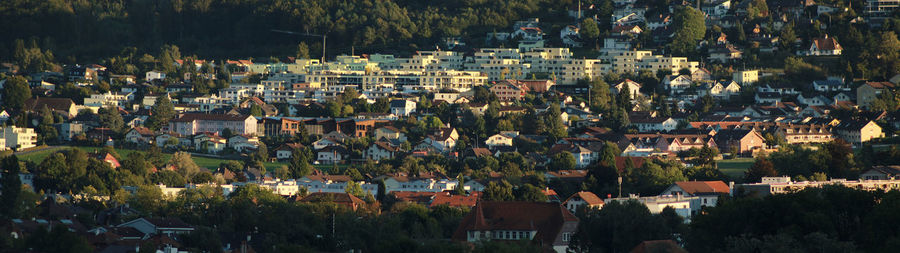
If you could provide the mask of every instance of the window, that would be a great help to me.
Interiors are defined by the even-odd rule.
[[[571,238],[569,237],[571,237],[571,233],[566,232],[562,234],[563,240],[564,242],[568,242]]]

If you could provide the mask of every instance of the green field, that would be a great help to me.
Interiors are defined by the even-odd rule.
[[[741,181],[744,175],[744,173],[756,160],[752,158],[737,158],[735,159],[731,159],[718,161],[718,168],[731,179],[737,181]]]
[[[52,153],[71,147],[65,146],[59,146],[18,156],[20,160],[31,161],[37,164],[41,162]],[[217,169],[221,163],[232,159],[213,158],[196,156],[192,156],[193,160],[198,166],[210,169]],[[288,164],[277,162],[267,162],[263,164],[266,166],[267,171],[274,171],[275,169]],[[143,151],[115,148],[116,152],[122,157],[126,157],[133,152],[143,152]],[[88,152],[94,152],[103,148],[100,147],[89,147],[79,146],[78,148]],[[162,158],[167,161],[172,158],[170,157],[173,155],[164,153]]]

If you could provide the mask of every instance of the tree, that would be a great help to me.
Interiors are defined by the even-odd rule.
[[[146,185],[142,186],[139,186],[136,192],[129,198],[128,202],[130,206],[146,214],[150,215],[155,214],[160,211],[164,204],[164,200],[161,189],[154,185]]]
[[[643,241],[672,239],[672,233],[673,229],[668,226],[665,219],[659,215],[651,214],[646,206],[635,200],[623,201],[625,202],[615,201],[607,203],[602,209],[589,211],[581,220],[576,233],[570,245],[575,248],[574,252],[626,252]]]
[[[115,132],[121,132],[124,126],[124,121],[117,107],[113,106],[110,106],[106,108],[101,108],[98,112],[98,114],[101,125],[105,126],[109,128]]]
[[[184,152],[176,152],[172,157],[170,163],[174,165],[177,172],[187,179],[191,179],[196,174],[200,172],[200,167],[195,163],[191,157],[190,153]]]
[[[517,196],[517,200],[521,201],[536,202],[546,202],[548,199],[547,195],[542,191],[542,189],[531,184],[526,183],[521,187],[517,188],[515,196]]]
[[[145,125],[149,128],[153,130],[159,130],[163,126],[167,125],[170,120],[175,117],[174,106],[168,96],[159,96],[156,100],[154,105],[151,108],[151,115],[149,116]]]
[[[16,213],[19,206],[17,202],[22,191],[22,185],[19,176],[21,169],[21,165],[15,155],[10,155],[0,160],[0,176],[3,176],[0,179],[0,204],[4,207],[0,212],[0,216],[9,219],[15,218],[20,216]]]
[[[772,163],[764,157],[759,157],[754,163],[745,173],[744,182],[760,182],[762,177],[773,177],[778,175]]]
[[[489,201],[510,201],[515,199],[512,192],[513,188],[511,184],[505,180],[498,181],[500,182],[492,181],[485,187],[482,198]]]
[[[575,168],[576,164],[576,159],[571,153],[563,151],[564,152],[560,152],[553,156],[553,158],[548,169],[553,170],[571,170]]]
[[[749,5],[747,9],[749,19],[753,19],[760,18],[768,16],[768,7],[765,0],[752,0]]]
[[[300,148],[292,150],[290,168],[294,178],[300,178],[304,177],[308,175],[312,172],[313,167],[309,164],[312,157],[308,153],[310,152],[308,148],[298,149]]]
[[[672,42],[669,46],[672,53],[679,55],[689,55],[695,51],[699,41],[703,39],[706,33],[705,16],[702,12],[691,7],[682,7],[674,12],[672,25],[675,29],[674,33],[675,35]]]
[[[580,33],[583,39],[589,41],[593,41],[596,48],[597,41],[600,35],[600,31],[597,24],[595,20],[591,18],[585,18],[581,23]]]
[[[252,116],[259,117],[263,116],[263,112],[262,108],[258,105],[256,104],[252,104],[250,107],[250,113]]]
[[[791,51],[797,38],[796,34],[794,32],[794,27],[793,23],[791,23],[783,27],[779,37],[779,40],[781,44],[781,48]],[[784,66],[789,66],[788,64]]]
[[[608,113],[609,111],[612,99],[609,89],[609,85],[605,81],[600,78],[595,78],[591,83],[591,90],[590,88],[591,95],[590,100],[591,98],[590,105],[593,111]]]
[[[13,76],[8,78],[3,86],[2,98],[6,107],[13,110],[18,111],[24,108],[25,102],[28,99],[32,97],[31,91],[25,78],[20,76]]]
[[[309,53],[309,49],[308,45],[304,42],[302,42],[298,44],[297,51],[296,55],[295,55],[297,59],[308,59],[310,58]]]
[[[365,196],[365,193],[359,184],[352,180],[347,182],[347,186],[345,188],[345,192],[347,193],[361,198]]]

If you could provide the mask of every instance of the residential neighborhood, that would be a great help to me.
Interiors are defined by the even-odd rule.
[[[108,3],[24,0],[0,2],[0,60],[0,204],[0,252],[520,252],[838,252],[891,252],[896,247],[900,175],[900,6],[890,1],[840,2],[737,0],[698,1],[550,0],[448,1],[444,2],[364,1],[112,1]]]

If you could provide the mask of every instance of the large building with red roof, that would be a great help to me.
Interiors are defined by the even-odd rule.
[[[466,242],[475,242],[480,240],[497,241],[511,241],[530,240],[542,246],[545,252],[566,252],[569,244],[577,229],[579,221],[572,213],[557,203],[525,202],[498,202],[482,201],[477,204],[461,222],[453,236],[453,241]]]

